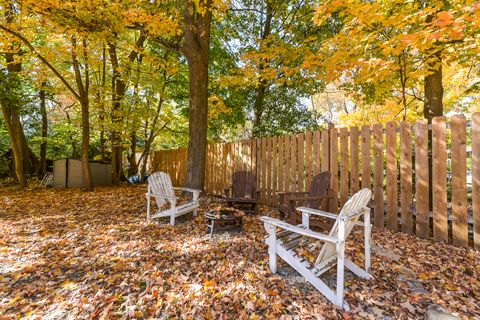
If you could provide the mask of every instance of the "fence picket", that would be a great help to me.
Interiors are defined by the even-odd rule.
[[[305,158],[305,135],[304,133],[300,133],[298,134],[297,135],[297,151],[298,159],[297,157],[298,173],[297,171],[298,176],[297,183],[298,187],[298,191],[303,192],[301,191],[305,191],[305,162],[304,164]]]
[[[331,173],[331,189],[332,197],[329,203],[329,211],[336,213],[338,212],[338,131],[336,128],[332,128],[329,132],[330,141],[329,146],[329,163],[330,167],[329,169]]]
[[[433,218],[433,233],[435,241],[448,241],[447,203],[446,182],[446,164],[447,160],[446,143],[446,125],[444,117],[434,117],[432,120],[432,168]]]
[[[361,172],[362,188],[371,188],[371,172],[370,145],[371,141],[370,135],[371,135],[369,126],[362,126],[361,131],[361,141],[362,141],[361,145],[362,161],[361,166],[362,170]]]
[[[395,231],[397,231],[398,223],[398,207],[397,184],[398,179],[397,174],[397,157],[396,147],[397,141],[396,128],[396,124],[393,122],[388,122],[386,125],[386,168],[387,180],[386,184],[387,206],[387,219],[386,224],[388,229]]]
[[[277,137],[273,137],[272,140],[272,150],[271,148],[272,154],[272,182],[271,201],[272,205],[276,205],[277,203],[276,195],[277,193],[278,170],[278,148]]]
[[[284,174],[284,186],[283,191],[287,192],[291,190],[291,182],[290,184],[291,176],[291,157],[290,153],[291,145],[290,137],[291,136],[287,135],[284,138],[284,155],[285,159]]]
[[[266,188],[266,174],[267,170],[266,163],[266,138],[264,137],[262,138],[261,139],[261,198],[263,203],[266,203],[267,199]]]
[[[310,190],[310,186],[312,178],[312,132],[308,131],[305,134],[305,164],[306,168],[305,181],[306,181],[305,188],[305,192],[306,191]]]
[[[410,123],[403,121],[400,124],[400,175],[401,219],[401,231],[412,235],[413,229],[412,198],[412,152],[411,129]]]
[[[451,174],[452,178],[451,183],[452,197],[451,201],[452,211],[452,240],[454,245],[468,247],[468,216],[467,205],[466,156],[466,121],[464,116],[453,116],[451,119]]]
[[[257,181],[256,185],[259,190],[261,190],[261,172],[262,168],[261,163],[262,159],[261,158],[261,141],[258,137],[256,140],[255,138],[256,152],[256,161],[257,159],[256,166],[256,177]]]
[[[228,170],[229,164],[227,156],[228,154],[227,152],[227,148],[228,144],[223,144],[222,152],[223,164],[222,163],[223,168],[222,173],[223,171],[222,188],[222,195],[224,190],[228,185]]]
[[[272,168],[273,170],[272,161],[272,139],[267,137],[266,142],[266,172],[267,170],[266,177],[266,194],[267,198],[266,202],[268,206],[272,204],[271,198],[272,192]]]
[[[290,153],[291,159],[290,184],[290,191],[293,192],[299,191],[297,189],[297,145],[297,136],[295,135],[291,135],[290,138],[291,146]]]
[[[348,133],[349,135],[348,129],[343,127],[339,129],[340,135],[340,209],[348,199],[349,179],[348,143]]]
[[[285,136],[279,136],[277,142],[278,140],[278,181],[277,192],[285,190],[284,187],[284,173],[285,167],[284,146]],[[277,200],[278,202],[278,197]]]
[[[352,195],[356,193],[359,189],[359,127],[351,127],[350,130],[350,191]]]
[[[474,249],[480,250],[480,112],[478,112],[473,114],[472,119],[472,202],[473,234]]]
[[[417,120],[414,126],[415,138],[415,199],[416,235],[423,238],[429,238],[430,231],[429,224],[429,170],[428,147],[428,124],[427,120]]]
[[[330,141],[329,130],[324,130],[321,134],[321,172],[330,171]]]
[[[312,154],[313,160],[313,169],[312,167],[313,172],[313,176],[317,175],[320,171],[320,131],[316,130],[313,134],[313,156]]]
[[[374,225],[380,228],[384,228],[384,202],[383,179],[383,129],[381,124],[373,125],[374,147]]]

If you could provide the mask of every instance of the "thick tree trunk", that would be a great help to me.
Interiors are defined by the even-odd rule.
[[[72,148],[71,158],[76,159],[79,157],[77,148],[73,134],[74,133],[69,132],[68,136],[70,144]],[[71,119],[69,114],[68,111],[65,110],[66,120],[67,118],[67,123],[70,125],[72,125]]]
[[[140,170],[140,181],[143,182],[144,182],[144,176],[146,172],[148,161],[150,153],[151,144],[147,141],[145,144],[145,147],[141,158],[142,160]]]
[[[18,111],[19,106],[12,105],[12,102],[7,99],[1,101],[2,111],[9,136],[10,143],[12,148],[14,159],[14,171],[21,188],[27,187],[27,181],[25,175],[24,161],[25,155],[29,155],[23,151],[28,148],[24,145],[25,142],[23,130],[20,119],[20,115]],[[7,66],[8,76],[11,80],[15,78],[21,70],[21,63],[16,61],[13,53],[5,53],[4,55]],[[12,21],[12,16],[7,14],[7,20]]]
[[[442,78],[442,64],[441,51],[437,48],[436,52],[429,58],[427,62],[428,70],[431,73],[425,77],[424,82],[425,99],[424,106],[424,117],[431,123],[432,118],[436,116],[443,116],[443,94],[444,92]]]
[[[187,169],[185,185],[186,187],[203,190],[205,174],[205,158],[207,141],[208,93],[208,70],[210,46],[210,35],[212,12],[212,0],[200,1],[203,10],[199,10],[193,0],[184,0],[184,44],[182,50],[186,57],[189,70],[189,139],[187,161]]]
[[[81,106],[82,112],[82,146],[81,153],[82,169],[82,173],[83,187],[85,191],[93,191],[93,185],[91,177],[91,173],[89,163],[89,142],[90,137],[89,128],[90,128],[89,123],[89,113],[88,98]]]
[[[116,185],[120,182],[122,169],[122,143],[120,127],[123,120],[123,113],[121,109],[123,97],[126,89],[126,85],[120,74],[119,64],[116,49],[116,45],[112,43],[109,43],[108,47],[111,65],[113,70],[112,85],[112,121],[113,129],[111,133],[111,148],[112,178],[112,184]]]
[[[46,93],[44,87],[46,83],[42,84],[42,88],[39,92],[40,106],[40,113],[41,117],[42,125],[41,133],[42,141],[40,145],[40,161],[38,169],[37,177],[42,178],[46,171],[46,159],[47,141],[46,141],[48,133],[48,123],[46,107]]]
[[[24,171],[23,160],[23,151],[21,135],[21,130],[23,130],[20,122],[18,112],[15,106],[9,105],[6,101],[2,101],[1,105],[2,111],[9,136],[14,158],[14,171],[21,188],[25,188],[27,185],[27,181],[25,177]]]
[[[259,86],[256,90],[256,94],[253,108],[254,114],[252,133],[253,133],[253,137],[257,137],[259,134],[261,124],[261,120],[263,116],[264,108],[264,104],[265,98],[268,88],[266,84],[266,81],[262,79],[260,82]]]
[[[208,64],[203,63],[194,59],[190,59],[188,64],[189,68],[190,89],[189,92],[190,98],[189,121],[189,138],[187,164],[186,186],[192,188],[203,190],[205,173],[205,159],[207,140],[207,125],[208,103]]]
[[[428,58],[426,63],[430,74],[425,77],[424,82],[425,99],[424,100],[424,116],[428,121],[429,125],[434,117],[443,115],[443,97],[442,64],[441,51],[438,47],[434,47],[435,52]],[[433,172],[432,168],[433,162],[431,151],[429,154],[429,181],[430,189],[429,187],[430,211],[433,207]],[[428,131],[429,150],[432,150],[432,130]]]
[[[102,161],[106,161],[106,149],[105,128],[104,122],[105,120],[105,103],[104,105],[105,98],[102,91],[100,89],[99,98],[101,104],[101,108],[99,116],[100,126],[101,127],[99,140],[100,146],[100,155]],[[102,88],[104,88],[106,83],[106,48],[103,44],[102,61],[102,76],[101,80]]]

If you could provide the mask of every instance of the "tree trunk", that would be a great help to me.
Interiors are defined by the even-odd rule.
[[[130,76],[131,66],[141,51],[147,38],[146,34],[142,31],[137,39],[134,49],[129,53],[125,67],[125,72],[122,74],[120,70],[119,60],[117,54],[117,48],[115,42],[109,42],[108,47],[111,65],[113,70],[112,83],[112,118],[113,128],[111,135],[111,145],[112,153],[111,157],[112,165],[112,184],[118,184],[122,178],[124,178],[122,166],[122,156],[123,148],[122,137],[120,128],[123,121],[123,114],[122,105],[127,87],[126,79]]]
[[[200,13],[193,0],[184,0],[184,43],[182,50],[186,57],[189,70],[189,139],[187,160],[186,187],[203,190],[205,174],[205,158],[207,141],[208,93],[208,70],[210,46],[210,35],[212,11],[212,1],[208,0],[201,2],[203,14]]]
[[[130,154],[128,159],[129,163],[128,175],[130,176],[134,175],[138,173],[138,165],[136,159],[136,136],[135,132],[132,132],[130,136]]]
[[[122,115],[121,104],[126,86],[125,83],[121,77],[116,49],[116,45],[112,43],[109,43],[108,47],[111,65],[113,70],[112,81],[112,123],[113,129],[111,133],[111,153],[112,175],[112,184],[116,185],[120,182],[120,178],[122,169],[122,148],[121,133],[119,128],[123,119]]]
[[[435,47],[436,51],[428,60],[427,63],[428,71],[431,73],[425,77],[424,82],[425,99],[424,106],[424,117],[431,123],[432,118],[436,116],[443,116],[443,94],[444,92],[442,80],[442,65],[441,50]]]
[[[254,113],[253,126],[252,131],[253,137],[258,137],[260,129],[261,121],[262,117],[263,117],[265,97],[268,89],[266,82],[263,78],[256,90],[256,95],[253,108]]]
[[[424,116],[430,125],[434,116],[443,116],[443,96],[442,67],[441,49],[437,47],[434,47],[434,52],[428,59],[426,63],[430,74],[425,77],[424,82],[425,99],[424,100]],[[432,171],[433,162],[431,150],[432,150],[432,130],[428,130],[428,134],[429,160],[429,181],[430,189],[429,187],[430,211],[433,207],[433,169]]]
[[[267,80],[263,78],[261,78],[257,88],[256,89],[256,95],[253,107],[254,114],[253,125],[252,131],[253,137],[257,137],[259,133],[261,122],[265,108],[265,97],[268,92],[269,88]],[[274,14],[273,9],[271,3],[267,1],[266,15],[261,38],[260,51],[264,48],[268,48],[269,44],[267,40],[271,33],[271,26]],[[266,67],[267,68],[270,62],[268,59],[262,59],[258,66],[260,75]]]
[[[89,140],[90,136],[89,115],[89,80],[88,63],[86,41],[83,39],[83,49],[85,77],[85,84],[82,78],[81,72],[77,56],[77,47],[76,38],[73,34],[71,38],[72,46],[72,63],[75,74],[75,79],[78,87],[79,99],[81,106],[82,144],[81,154],[82,168],[82,177],[83,187],[85,191],[93,191],[93,187],[89,162]]]
[[[41,88],[39,92],[40,104],[40,113],[41,117],[42,125],[41,133],[42,141],[40,145],[40,161],[38,169],[38,175],[37,173],[38,178],[42,178],[46,171],[46,159],[47,141],[46,141],[48,133],[48,123],[46,107],[46,92],[44,86],[47,84],[43,83]]]
[[[25,141],[23,131],[18,110],[19,106],[14,106],[10,100],[6,99],[1,101],[2,112],[4,117],[14,158],[14,171],[21,188],[27,187],[27,182],[24,169],[24,154],[25,147],[23,144]],[[16,60],[13,53],[9,52],[4,54],[9,79],[15,80],[22,67],[20,62]],[[6,18],[9,23],[13,22],[13,11],[10,6],[6,11]],[[11,49],[13,50],[14,46],[12,44]]]
[[[2,101],[1,105],[2,111],[9,136],[14,158],[14,171],[21,188],[27,187],[27,181],[25,177],[24,171],[23,160],[23,150],[22,143],[21,134],[20,130],[23,130],[19,118],[18,111],[15,106],[11,106],[8,102]]]
[[[93,191],[93,185],[91,177],[91,173],[89,163],[89,141],[90,136],[89,129],[89,113],[88,99],[81,105],[82,115],[82,147],[81,151],[82,169],[83,187],[85,191]]]
[[[99,140],[100,146],[100,155],[102,161],[106,161],[106,149],[105,128],[104,122],[105,120],[105,103],[104,105],[105,98],[101,89],[99,95],[99,99],[101,106],[99,117],[100,127],[101,127]],[[106,83],[106,48],[103,44],[102,59],[102,74],[101,83],[103,89]]]
[[[143,182],[144,182],[144,175],[145,175],[149,157],[151,144],[147,142],[146,141],[145,146],[141,159],[142,159],[140,171],[140,181]]]

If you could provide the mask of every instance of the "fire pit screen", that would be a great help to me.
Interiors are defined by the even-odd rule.
[[[243,216],[246,214],[242,211],[234,208],[224,207],[219,207],[209,211],[205,213],[205,217],[207,220],[207,230],[211,237],[214,231],[222,231],[226,230],[231,231],[242,231],[243,227]]]

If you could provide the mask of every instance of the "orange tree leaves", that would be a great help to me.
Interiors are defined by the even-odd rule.
[[[202,213],[219,205],[215,198],[203,198],[198,218],[185,217],[172,227],[165,221],[147,223],[145,217],[145,186],[125,187],[99,188],[93,193],[84,193],[77,190],[31,190],[14,193],[6,189],[0,189],[0,261],[0,313],[5,319],[26,318],[93,318],[97,319],[152,318],[203,318],[207,319],[300,317],[305,319],[374,318],[387,317],[398,319],[421,318],[429,304],[437,304],[463,318],[480,317],[480,280],[480,253],[405,235],[373,230],[372,282],[362,280],[346,273],[346,300],[352,308],[352,313],[342,313],[284,263],[279,260],[279,275],[272,275],[268,268],[268,256],[263,225],[255,215],[244,216],[244,233],[219,234],[209,239]],[[348,255],[357,263],[362,263],[362,234],[354,234],[347,244]],[[298,252],[309,260],[318,252],[319,243],[304,242]],[[259,214],[277,214],[262,207]],[[330,283],[334,277],[330,273],[325,280]]]

